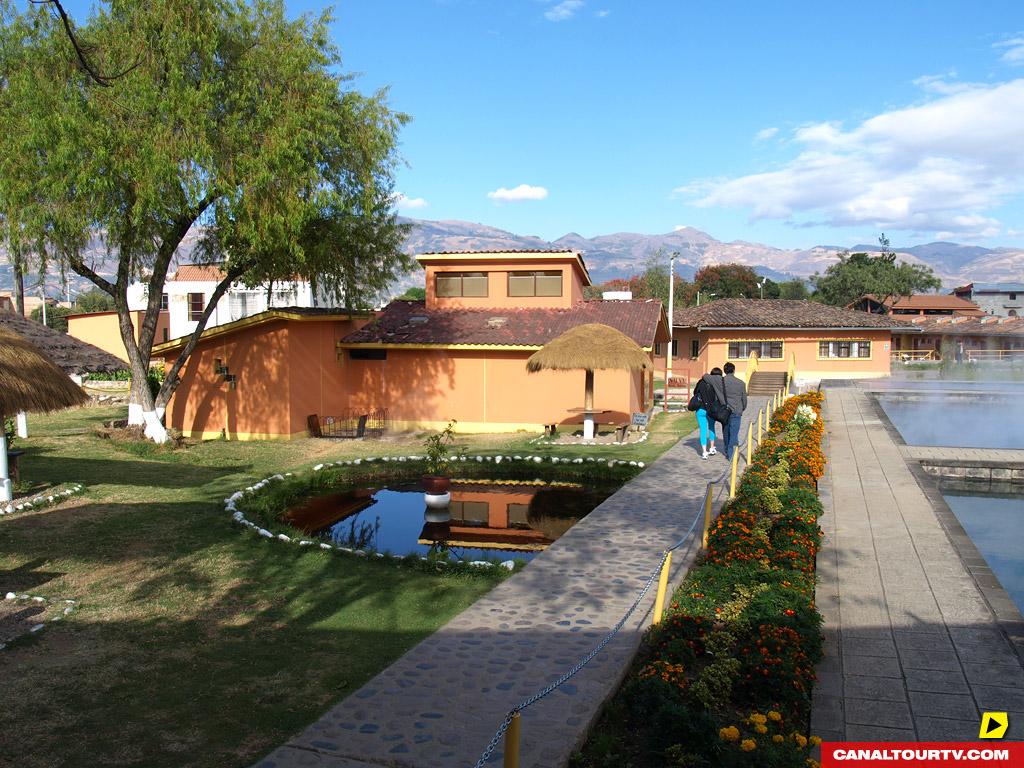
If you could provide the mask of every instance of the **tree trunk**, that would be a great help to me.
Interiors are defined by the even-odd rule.
[[[14,293],[16,310],[19,315],[26,316],[24,296],[24,277],[20,263],[14,263]]]

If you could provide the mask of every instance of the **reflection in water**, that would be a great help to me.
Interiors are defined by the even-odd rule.
[[[474,559],[510,555],[527,560],[552,543],[614,491],[612,487],[585,487],[581,485],[508,482],[453,481],[451,491],[452,500],[448,510],[430,510],[425,508],[422,491],[417,484],[392,484],[384,487],[356,488],[314,497],[290,509],[287,514],[288,522],[309,534],[329,539],[340,545],[355,548],[368,548],[397,555],[414,554]]]

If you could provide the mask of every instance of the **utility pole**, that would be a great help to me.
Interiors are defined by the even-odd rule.
[[[46,301],[45,288],[44,283],[42,277],[39,284],[40,290],[40,296],[42,300],[42,319],[43,325],[47,325],[47,312]]]
[[[670,257],[670,270],[668,314],[668,325],[669,337],[667,353],[665,390],[666,401],[669,389],[669,384],[672,374],[672,358],[674,335],[674,262],[679,255],[679,251],[673,251]]]

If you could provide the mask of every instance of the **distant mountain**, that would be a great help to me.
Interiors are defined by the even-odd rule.
[[[593,279],[598,283],[616,277],[627,277],[642,271],[646,262],[660,250],[666,254],[678,251],[676,266],[681,277],[690,279],[700,267],[711,264],[738,263],[752,267],[760,274],[777,281],[823,272],[843,250],[878,253],[878,245],[857,244],[848,248],[834,245],[821,245],[806,249],[780,249],[767,245],[739,240],[724,242],[690,226],[662,234],[620,232],[587,238],[573,231],[551,242],[532,235],[520,235],[490,226],[458,220],[434,221],[407,218],[403,220],[413,226],[403,248],[410,254],[429,251],[574,249],[582,251]],[[1020,281],[1024,275],[1024,249],[1006,248],[986,248],[949,242],[935,242],[894,249],[901,260],[928,265],[950,287],[974,281],[985,282]],[[106,276],[113,272],[113,261],[101,239],[96,236],[89,246],[86,260]],[[0,290],[11,289],[11,274],[5,250],[0,249]],[[188,263],[199,234],[193,231],[175,257],[178,263]],[[62,295],[64,286],[55,270],[47,278],[47,294],[53,296]],[[403,278],[395,288],[397,294],[409,286],[422,284],[422,273],[414,273]],[[91,284],[83,278],[72,276],[73,294],[88,289]],[[26,288],[37,294],[35,275],[26,280]]]

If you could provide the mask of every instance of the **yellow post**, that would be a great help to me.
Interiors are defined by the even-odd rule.
[[[519,768],[520,740],[520,730],[521,724],[519,712],[515,712],[512,716],[511,721],[505,735],[504,754],[504,759],[503,764],[504,768]]]
[[[731,475],[730,494],[730,498],[735,498],[737,471],[739,452],[739,447],[738,445],[734,447],[733,455],[731,461]]]
[[[752,450],[753,426],[752,423],[748,423],[747,448],[746,460],[748,465],[751,463]]]
[[[670,550],[666,555],[664,563],[660,574],[652,624],[659,624],[662,618],[670,568],[671,567],[672,553]]]
[[[757,418],[757,440],[759,447],[762,442],[762,421],[763,409],[759,411]]]
[[[712,516],[713,494],[714,483],[709,482],[707,488],[704,500],[704,521],[701,547],[706,549],[708,542],[708,538]]]

